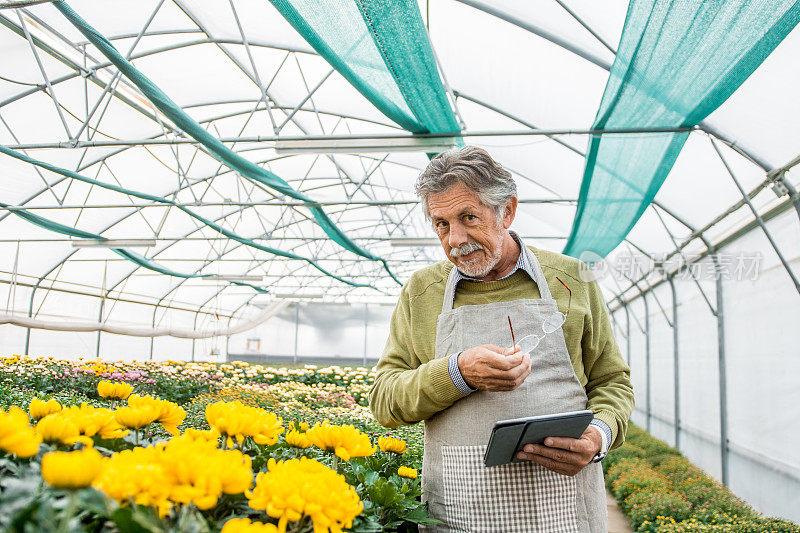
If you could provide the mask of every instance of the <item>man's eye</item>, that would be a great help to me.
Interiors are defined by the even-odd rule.
[[[445,221],[437,221],[435,224],[436,228],[439,229],[445,228],[447,226],[447,222]]]
[[[474,215],[469,214],[464,216],[464,219],[469,222],[475,221],[477,217]]]

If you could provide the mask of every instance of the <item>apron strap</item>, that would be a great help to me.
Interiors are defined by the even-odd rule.
[[[534,253],[523,243],[521,248],[526,257],[526,261],[524,261],[524,269],[530,276],[539,289],[540,295],[543,300],[551,300],[552,296],[539,262]],[[455,264],[450,272],[446,285],[443,299],[442,312],[452,311],[453,307],[457,282],[465,277],[459,273]]]

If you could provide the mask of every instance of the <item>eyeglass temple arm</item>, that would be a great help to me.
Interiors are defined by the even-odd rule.
[[[571,289],[558,277],[555,278],[568,290],[569,296],[567,313],[566,311],[565,316],[569,314],[571,307],[571,295],[572,297]]]

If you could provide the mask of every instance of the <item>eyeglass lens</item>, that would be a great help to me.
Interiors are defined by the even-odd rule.
[[[545,319],[541,327],[546,335],[552,333],[558,329],[564,324],[566,317],[563,313],[558,312]],[[520,339],[517,343],[521,350],[521,353],[531,353],[538,345],[544,336],[543,335],[531,334]]]

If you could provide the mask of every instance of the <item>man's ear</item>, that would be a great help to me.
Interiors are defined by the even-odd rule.
[[[515,217],[516,211],[518,204],[518,199],[516,196],[512,196],[507,203],[504,208],[502,223],[505,229],[509,229]]]

